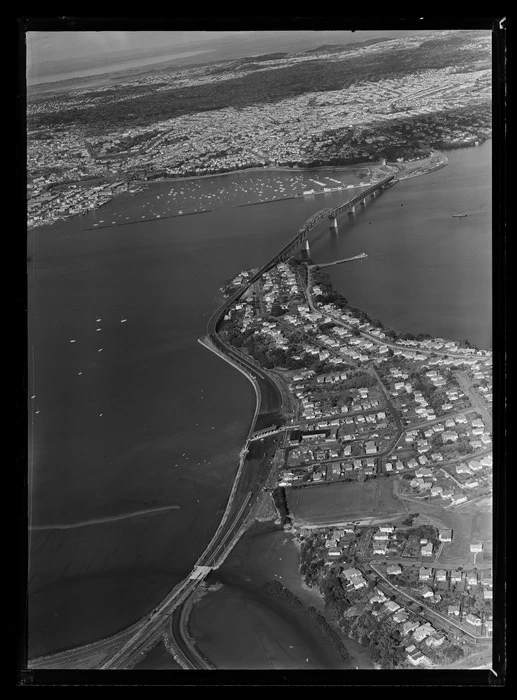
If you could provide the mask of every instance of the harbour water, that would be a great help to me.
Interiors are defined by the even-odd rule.
[[[256,267],[276,252],[314,211],[343,200],[343,192],[249,206],[230,206],[232,187],[253,191],[236,193],[234,205],[269,197],[270,186],[279,198],[327,177],[358,183],[357,174],[317,171],[293,186],[300,173],[274,174],[285,182],[283,191],[271,183],[272,173],[243,173],[190,181],[154,183],[138,194],[122,196],[93,213],[29,232],[29,397],[30,510],[32,526],[82,524],[73,528],[33,530],[30,537],[29,656],[36,656],[101,638],[127,626],[154,607],[170,588],[188,573],[215,530],[227,498],[254,408],[254,390],[244,377],[196,342],[205,330],[206,320],[221,301],[220,284],[242,269]],[[324,230],[317,234],[312,256],[322,262],[367,251],[368,259],[328,269],[351,302],[398,329],[467,339],[483,347],[490,347],[490,144],[449,153],[450,165],[433,174],[399,184],[374,201],[352,221],[344,221],[337,239]],[[188,193],[190,205],[202,209],[209,194],[220,202],[208,213],[95,230],[94,224],[171,214],[170,191]],[[467,218],[452,219],[452,213],[474,207]],[[148,511],[126,519],[115,519],[139,511]]]
[[[189,626],[199,648],[219,669],[308,669],[312,670],[333,669],[374,669],[374,664],[369,658],[367,649],[351,639],[343,639],[350,659],[344,661],[306,610],[311,607],[323,612],[323,601],[320,595],[303,584],[299,572],[299,549],[292,535],[285,532],[278,526],[270,522],[256,524],[244,535],[221,568],[210,574],[206,582],[216,590],[209,590],[194,607],[190,617]],[[297,609],[267,592],[264,587],[265,582],[276,580],[290,590],[303,604],[302,609]]]

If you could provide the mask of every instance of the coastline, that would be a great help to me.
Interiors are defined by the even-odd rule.
[[[317,172],[324,170],[332,172],[349,172],[368,167],[382,166],[381,161],[366,161],[360,163],[340,166],[330,165],[321,165],[313,167],[305,167],[295,166],[291,167],[273,166],[267,166],[243,168],[201,175],[170,177],[162,177],[153,179],[137,180],[128,180],[126,184],[137,187],[139,192],[145,191],[152,183],[175,182],[185,182],[236,174],[243,173],[265,173],[269,172],[292,173]],[[67,216],[58,216],[49,222],[27,227],[29,231],[55,224],[60,221],[65,221],[75,216],[83,216],[97,211],[110,202],[116,199],[121,194],[127,194],[128,190],[122,193],[115,193],[97,206],[83,210]],[[258,201],[234,206],[247,206],[299,198],[303,198],[303,194]],[[447,158],[445,163],[440,164],[424,172],[412,174],[398,178],[404,180],[426,174],[447,165]],[[206,213],[213,210],[203,210],[159,217],[165,219],[197,214]],[[113,227],[108,225],[100,227],[89,227],[82,230],[97,230]],[[124,225],[135,223],[143,223],[140,221],[117,224]],[[326,193],[318,192],[313,195]],[[59,187],[59,182],[54,185]],[[419,161],[408,161],[417,163]],[[391,166],[396,165],[391,162]]]
[[[229,358],[225,357],[224,354],[220,353],[215,349],[211,350],[220,356],[221,358],[226,360],[229,364],[232,364],[235,368],[240,370],[244,375],[248,377],[252,383],[254,383],[252,379],[250,379],[251,373],[249,377],[244,370],[237,364],[232,362]],[[200,338],[199,343],[204,344],[207,349],[211,349],[213,348],[209,348]],[[254,424],[255,418],[252,422],[252,426]],[[235,480],[234,483],[235,485]]]

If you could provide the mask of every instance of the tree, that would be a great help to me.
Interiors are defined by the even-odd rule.
[[[272,306],[271,311],[271,315],[277,317],[282,315],[285,311],[285,310],[280,304],[276,303],[275,302]]]

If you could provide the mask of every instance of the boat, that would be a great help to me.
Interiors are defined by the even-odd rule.
[[[460,218],[467,217],[467,214],[465,213],[459,213],[457,214],[452,214],[453,218]]]
[[[77,340],[74,339],[70,340],[70,343],[75,343],[76,341]]]

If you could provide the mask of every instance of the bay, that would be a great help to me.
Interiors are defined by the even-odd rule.
[[[461,341],[466,339],[481,349],[492,349],[492,221],[491,196],[492,181],[491,142],[487,141],[479,147],[448,151],[449,163],[446,167],[424,176],[401,181],[387,193],[369,201],[366,208],[356,207],[356,215],[340,221],[340,231],[337,236],[324,235],[311,248],[315,262],[325,262],[367,252],[367,259],[326,269],[337,289],[355,306],[397,331],[419,333]],[[465,218],[452,217],[458,213],[468,213]]]

